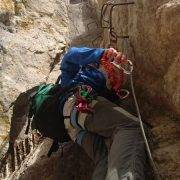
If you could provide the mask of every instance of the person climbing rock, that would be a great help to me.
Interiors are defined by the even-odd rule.
[[[138,179],[142,180],[145,179],[146,155],[145,146],[141,132],[138,118],[128,112],[114,103],[117,98],[122,85],[122,71],[113,65],[111,62],[118,64],[127,62],[126,56],[112,48],[107,49],[80,47],[82,48],[71,47],[62,59],[61,66],[60,84],[64,87],[77,87],[76,93],[69,95],[64,103],[63,112],[65,126],[72,140],[80,145],[95,163],[95,169],[91,179],[96,180],[134,180]]]

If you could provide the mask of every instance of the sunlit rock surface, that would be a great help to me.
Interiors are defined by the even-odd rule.
[[[91,0],[94,8],[90,13],[88,10],[90,4],[78,4],[78,0],[69,6],[69,2],[62,0],[22,0],[16,1],[8,0],[4,0],[0,2],[0,59],[1,67],[0,120],[0,142],[5,142],[10,126],[10,120],[14,118],[14,124],[10,127],[16,127],[10,137],[16,137],[26,120],[24,115],[27,111],[22,108],[27,106],[27,98],[26,94],[33,88],[43,82],[54,82],[59,74],[59,65],[55,66],[54,70],[50,72],[52,63],[58,59],[64,48],[71,39],[71,45],[78,45],[97,46],[102,39],[101,47],[107,47],[109,43],[107,29],[100,36],[101,30],[97,22],[100,17],[100,11],[102,4],[107,0]],[[175,180],[180,178],[180,161],[179,157],[180,151],[180,131],[179,127],[180,105],[180,51],[179,47],[180,41],[180,0],[138,0],[134,5],[124,6],[118,6],[114,8],[112,19],[114,30],[118,35],[126,36],[129,35],[129,40],[118,39],[117,44],[117,48],[127,54],[134,64],[134,77],[136,92],[142,115],[144,120],[152,126],[153,148],[152,146],[154,159],[158,166],[159,172],[164,179],[171,179]],[[84,160],[79,160],[80,156],[74,158],[79,151],[77,147],[72,147],[68,154],[66,167],[67,171],[63,172],[63,168],[60,153],[54,154],[49,160],[44,156],[36,161],[36,158],[33,159],[35,166],[31,164],[16,174],[21,179],[32,179],[30,173],[34,179],[60,179],[60,177],[72,179],[89,179],[92,171],[91,166],[86,166],[90,162],[83,153]],[[12,115],[12,110],[11,105],[14,101],[17,104],[16,113]],[[95,22],[92,15],[96,10],[98,17]],[[73,173],[68,172],[73,169]],[[49,168],[49,163],[52,168]]]
[[[41,83],[46,82],[48,78],[54,82],[58,76],[59,72],[56,67],[56,75],[52,80],[50,72],[51,65],[58,54],[60,55],[67,42],[66,39],[68,32],[68,20],[65,15],[67,14],[67,9],[65,5],[65,1],[60,1],[60,0],[53,3],[42,1],[0,1],[0,46],[1,68],[1,81],[0,110],[2,120],[1,121],[0,142],[3,141],[5,132],[7,133],[8,129],[6,123],[12,114],[9,110],[11,103],[13,103],[20,94],[28,90]]]
[[[153,139],[155,142],[153,149],[153,153],[156,162],[159,168],[159,172],[165,179],[180,179],[180,161],[179,157],[180,149],[180,131],[179,127],[180,123],[179,119],[180,115],[180,45],[180,0],[163,0],[153,1],[143,0],[135,1],[122,1],[125,2],[134,2],[134,4],[114,7],[112,14],[112,26],[114,31],[120,36],[129,36],[129,39],[124,39],[118,38],[117,43],[117,48],[127,54],[130,59],[134,62],[134,81],[142,115],[144,120],[148,122],[152,127]],[[98,11],[97,12],[98,16],[100,17],[99,11],[103,3],[108,1],[96,0],[92,0],[92,2]],[[109,43],[109,39],[107,35],[107,29],[104,29],[104,38],[101,46],[107,46]],[[106,20],[109,18],[108,9],[104,17]],[[115,1],[116,3],[120,3],[120,1]]]
[[[27,119],[26,119],[28,103],[28,97],[37,85],[44,83],[55,82],[60,72],[58,61],[63,51],[69,43],[69,39],[76,41],[74,37],[82,35],[79,45],[87,42],[86,36],[92,32],[87,29],[86,25],[94,21],[91,17],[85,14],[86,5],[82,3],[80,8],[73,13],[79,14],[79,17],[75,17],[71,11],[75,10],[78,4],[73,4],[70,7],[68,1],[60,0],[26,0],[18,1],[0,1],[0,48],[1,72],[0,118],[0,159],[7,149],[7,143],[9,139],[8,134],[10,130],[10,140],[12,141],[18,137],[19,142],[22,138],[23,140],[25,126]],[[49,150],[49,146],[39,146],[37,150],[34,154],[29,154],[31,161],[27,164],[23,164],[19,171],[15,172],[12,179],[58,179],[63,177],[63,179],[90,179],[92,172],[92,164],[83,151],[74,145],[65,157],[61,158],[61,153],[58,153],[50,158],[47,158],[45,153],[41,159],[41,154],[38,159],[36,155],[42,149],[47,152]],[[95,32],[92,38],[96,38],[96,34]],[[92,46],[91,40],[90,42],[88,46]],[[52,65],[56,65],[55,66],[52,71]],[[76,21],[75,25],[72,21]]]

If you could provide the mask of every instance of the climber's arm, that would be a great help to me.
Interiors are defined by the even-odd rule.
[[[82,66],[89,64],[95,63],[99,63],[99,60],[102,56],[105,50],[106,49],[100,48],[95,48],[79,47],[81,48],[75,47],[73,47],[68,50],[68,51],[65,55],[63,59],[63,61],[67,61],[66,62]]]
[[[96,48],[80,47],[81,48],[75,47],[73,47],[69,49],[69,50],[65,55],[63,59],[63,61],[66,61],[73,64],[82,65],[82,66],[87,65],[92,63],[96,63],[99,64],[101,57],[105,54],[111,59],[113,60],[115,57],[115,61],[116,59],[120,59],[123,56],[122,53],[117,52],[116,50],[112,48],[106,49],[100,48]]]
[[[64,86],[65,86],[75,77],[79,70],[81,66],[85,66],[89,64],[96,64],[99,68],[101,58],[105,55],[106,56],[108,60],[112,61],[114,60],[118,62],[119,59],[122,59],[122,54],[117,52],[115,49],[111,48],[107,49],[99,48],[91,48],[83,47],[79,48],[77,47],[73,47],[71,48],[70,48],[63,58],[61,64],[60,71],[61,69],[61,85]]]

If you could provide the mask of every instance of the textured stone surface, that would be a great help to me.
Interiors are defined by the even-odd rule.
[[[115,32],[119,35],[128,35],[130,36],[129,40],[118,39],[117,47],[122,50],[129,48],[129,52],[125,51],[132,60],[135,55],[135,65],[136,81],[137,85],[141,87],[146,92],[146,96],[148,96],[155,105],[159,106],[163,106],[169,109],[178,115],[180,114],[180,73],[178,70],[180,66],[180,62],[179,60],[180,56],[179,51],[180,35],[179,31],[180,25],[180,18],[179,20],[180,12],[180,2],[177,0],[145,1],[135,1],[135,5],[123,6],[116,6],[113,11],[113,25]],[[92,2],[98,2],[98,8],[100,8],[103,2],[107,1],[98,0]],[[132,56],[132,50],[129,46],[129,41],[134,49],[135,54]],[[107,34],[104,39],[104,47],[107,43]]]
[[[1,68],[1,94],[0,98],[1,110],[1,122],[0,141],[2,141],[9,128],[6,122],[10,121],[11,115],[11,111],[8,111],[11,103],[15,101],[20,94],[28,90],[41,83],[46,82],[47,78],[51,78],[51,82],[55,81],[60,71],[56,71],[56,76],[51,77],[50,70],[50,65],[53,63],[56,56],[61,53],[66,44],[66,39],[68,32],[68,20],[66,16],[67,12],[67,9],[64,1],[38,1],[28,0],[30,1],[1,1],[0,4],[1,11],[0,12],[0,46]]]
[[[1,69],[1,84],[0,107],[0,158],[7,148],[5,141],[7,140],[9,129],[11,142],[18,137],[19,139],[24,138],[24,128],[27,121],[26,117],[28,108],[28,98],[30,94],[35,88],[38,85],[45,82],[55,82],[60,72],[58,63],[54,68],[51,72],[51,64],[57,64],[63,50],[67,45],[70,37],[75,45],[82,44],[92,46],[91,39],[93,40],[99,32],[93,31],[93,37],[91,31],[94,27],[91,25],[88,30],[87,25],[89,23],[94,23],[95,21],[92,17],[92,12],[88,10],[89,16],[87,13],[88,6],[85,4],[76,4],[68,5],[68,1],[60,0],[23,0],[18,1],[0,1],[0,47]],[[35,153],[29,155],[30,161],[26,162],[11,179],[59,179],[63,177],[63,179],[78,179],[76,180],[90,179],[92,172],[92,164],[83,151],[75,145],[65,155],[66,157],[61,158],[61,153],[54,155],[49,159],[46,156],[49,146],[39,146]],[[82,39],[78,37],[82,35]],[[2,146],[4,147],[2,152]]]
[[[117,48],[125,53],[127,53],[129,58],[133,61],[135,66],[134,75],[137,96],[141,111],[144,119],[152,126],[153,140],[155,144],[153,148],[153,153],[155,160],[164,179],[178,179],[180,175],[179,176],[180,161],[178,157],[180,147],[179,143],[180,139],[179,119],[180,111],[180,50],[179,46],[180,42],[180,0],[161,0],[155,1],[141,0],[139,1],[134,1],[135,5],[123,6],[116,6],[113,11],[112,22],[115,32],[119,35],[129,35],[129,40],[118,39],[117,44]],[[92,0],[92,4],[98,9],[97,13],[106,0]],[[107,47],[108,43],[107,29],[104,29],[104,38],[102,42],[102,47]],[[106,15],[106,19],[108,19],[108,15]]]
[[[180,163],[179,157],[180,141],[179,117],[180,113],[180,52],[179,48],[180,40],[180,0],[140,0],[135,2],[135,5],[129,5],[129,7],[115,7],[113,13],[113,26],[118,35],[130,35],[129,40],[118,39],[117,44],[118,49],[128,54],[129,58],[133,60],[135,67],[134,78],[138,99],[143,117],[152,127],[153,147],[153,155],[163,179],[179,179]],[[92,12],[88,12],[83,4],[74,4],[67,6],[66,1],[56,0],[32,0],[20,1],[4,0],[0,2],[0,48],[1,78],[0,113],[1,120],[0,131],[0,142],[6,137],[11,117],[11,112],[10,105],[14,100],[18,104],[17,109],[21,109],[21,111],[16,110],[15,116],[16,122],[22,121],[24,112],[23,107],[27,105],[22,99],[27,96],[25,92],[31,89],[48,78],[48,82],[54,82],[59,73],[58,66],[49,74],[51,65],[57,55],[61,54],[62,48],[66,45],[68,40],[67,35],[72,39],[71,45],[83,45],[94,46],[92,43],[94,39],[97,46],[96,38],[101,41],[100,33],[95,22],[91,17]],[[62,175],[70,179],[80,179],[85,176],[76,176],[79,172],[65,176],[68,174],[58,170],[60,166],[58,159],[60,155],[55,155],[50,159],[43,158],[34,166],[29,166],[27,171],[22,174],[21,178],[26,179],[30,172],[34,180],[44,175],[53,180]],[[102,4],[107,0],[91,0],[97,11],[98,17]],[[108,34],[105,29],[102,44],[103,48],[108,46]],[[72,170],[79,165],[80,161],[76,159],[70,168]],[[89,166],[84,168],[83,173],[87,171],[86,177],[89,176]],[[71,163],[74,159],[74,153],[67,162]],[[18,123],[13,126],[18,127],[23,126],[23,124]],[[51,164],[52,169],[48,169],[48,164]],[[87,24],[92,22],[88,29]],[[44,172],[39,170],[45,168]],[[12,136],[17,136],[18,132]],[[75,153],[80,150],[75,149]]]
[[[13,173],[8,179],[11,180],[25,180],[29,179],[40,180],[56,180],[60,179],[67,180],[73,180],[71,179],[78,180],[90,180],[92,175],[93,165],[91,161],[84,152],[79,146],[72,143],[67,144],[63,149],[63,156],[61,149],[57,152],[52,154],[50,158],[47,157],[47,154],[52,142],[48,139],[45,139],[38,147],[33,153],[29,154],[27,159],[19,170]]]
[[[0,142],[4,139],[10,126],[3,122],[5,121],[10,122],[11,116],[11,109],[9,110],[11,103],[17,100],[17,98],[20,103],[22,94],[43,82],[54,82],[59,74],[59,67],[57,66],[50,73],[51,65],[59,58],[62,51],[69,41],[69,37],[72,41],[72,45],[83,45],[93,46],[97,44],[96,38],[100,33],[98,30],[98,24],[94,18],[93,20],[93,14],[87,3],[75,4],[68,5],[69,2],[60,0],[56,1],[42,0],[12,1],[8,1],[2,1],[0,4],[1,11],[0,16],[0,37],[1,77],[1,94],[0,98],[2,123],[1,125],[1,129],[5,129],[0,133]],[[21,115],[15,118],[20,120],[12,120],[18,122],[15,126],[21,126],[25,123],[20,122],[23,114],[26,110],[22,108],[26,103],[25,101],[24,104],[19,106],[22,111]],[[13,136],[17,136],[19,134],[14,132]],[[91,42],[95,39],[95,42]]]

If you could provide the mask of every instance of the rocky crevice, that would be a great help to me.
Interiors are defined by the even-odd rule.
[[[134,67],[134,77],[136,93],[137,94],[141,112],[144,120],[152,126],[152,131],[154,144],[153,151],[154,158],[160,173],[164,179],[177,179],[180,177],[179,170],[179,163],[180,161],[178,157],[180,147],[179,124],[180,94],[180,81],[179,67],[180,63],[179,58],[179,43],[180,39],[179,32],[180,22],[178,16],[179,16],[180,2],[175,0],[165,0],[163,1],[121,1],[125,3],[134,2],[132,5],[117,5],[112,11],[112,25],[113,31],[119,35],[128,35],[128,38],[117,38],[117,43],[113,44],[117,48],[127,54],[129,58],[133,61]],[[108,29],[106,28],[103,31],[104,34],[102,44],[105,48],[109,44]],[[92,0],[92,2],[97,9],[101,8],[105,0]],[[109,20],[110,5],[104,15],[105,20]],[[122,2],[114,1],[114,5]],[[98,16],[100,17],[99,11],[97,11]],[[109,23],[105,23],[106,26]]]
[[[14,130],[10,137],[17,137],[26,121],[23,118],[24,110],[21,111],[17,110],[27,106],[27,94],[36,86],[43,82],[54,82],[59,74],[59,67],[58,60],[62,52],[69,44],[78,46],[83,45],[94,47],[100,46],[107,47],[109,42],[107,29],[100,29],[100,10],[105,0],[96,0],[86,1],[82,3],[78,1],[46,0],[22,0],[20,1],[4,0],[0,2],[0,40],[1,84],[0,109],[1,124],[0,129],[0,141],[6,140],[5,139],[10,127],[10,120],[13,120],[11,126]],[[143,119],[152,126],[152,131],[154,144],[153,149],[153,155],[163,179],[170,179],[177,180],[180,176],[179,156],[180,142],[179,116],[180,98],[180,80],[179,68],[180,62],[179,45],[180,41],[179,30],[180,25],[179,16],[179,12],[180,4],[178,0],[148,1],[143,1],[134,1],[134,5],[114,8],[112,15],[112,24],[115,32],[119,35],[129,35],[128,39],[118,38],[115,46],[121,51],[127,54],[134,64],[134,76],[136,92],[140,106]],[[24,169],[18,174],[18,178],[27,180],[28,172],[31,172],[34,179],[45,178],[54,179],[62,177],[72,179],[88,179],[92,171],[92,166],[86,166],[90,162],[84,154],[84,162],[76,158],[72,165],[71,161],[80,150],[74,146],[68,153],[67,162],[73,166],[67,166],[66,173],[60,163],[60,151],[48,160],[43,153],[39,156],[42,161],[33,160],[35,163]],[[78,166],[82,167],[82,172],[72,173],[68,176],[68,171],[73,171]],[[48,149],[46,145],[39,147],[38,151],[41,153],[43,148]],[[12,102],[16,104],[13,109],[9,108]],[[37,169],[44,168],[44,175]],[[17,128],[17,123],[19,118],[21,127]],[[48,163],[52,164],[52,170],[48,169]],[[98,18],[95,18],[95,12]]]

